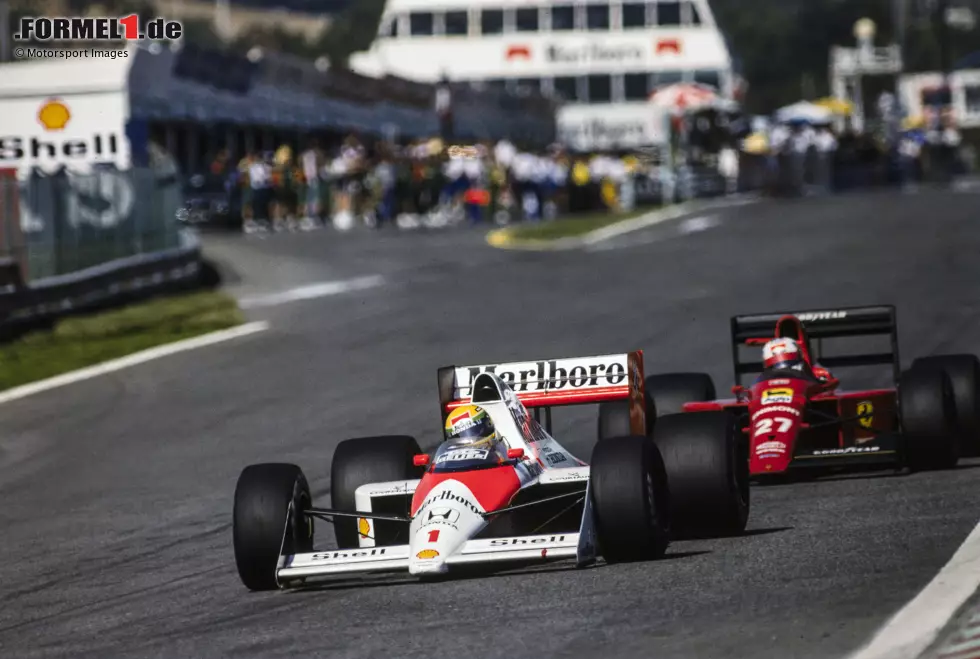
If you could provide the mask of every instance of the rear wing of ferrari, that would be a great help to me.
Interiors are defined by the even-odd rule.
[[[893,305],[874,306],[742,315],[731,317],[731,328],[735,377],[736,383],[741,384],[741,375],[762,372],[761,349],[756,345],[753,360],[743,361],[744,347],[765,339],[772,338],[777,321],[784,316],[793,315],[801,321],[808,338],[812,357],[824,367],[835,368],[876,365],[891,365],[896,383],[900,374],[900,366],[896,311]],[[825,340],[852,337],[887,337],[887,347],[873,352],[867,351],[856,354],[834,354],[825,352]]]
[[[620,400],[629,402],[632,415],[644,420],[644,371],[642,350],[627,353],[597,356],[466,366],[451,365],[438,368],[438,384],[441,413],[444,419],[451,409],[471,402],[474,392],[474,384],[480,373],[494,373],[512,389],[526,408],[550,408],[558,406],[589,404]]]

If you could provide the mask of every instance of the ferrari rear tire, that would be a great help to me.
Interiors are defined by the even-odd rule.
[[[950,380],[956,410],[957,430],[960,440],[961,455],[975,455],[980,453],[980,358],[971,354],[956,354],[925,357],[913,360],[912,369],[922,366],[939,368],[945,371]]]
[[[956,409],[950,378],[943,369],[921,364],[903,373],[899,383],[899,405],[906,465],[912,471],[950,469],[956,466],[959,456],[959,444],[957,434]]]
[[[331,487],[332,507],[339,510],[355,511],[355,490],[365,484],[421,478],[425,468],[413,466],[413,457],[422,453],[416,439],[410,436],[394,435],[349,439],[340,443],[335,451],[331,468]],[[343,549],[359,547],[359,535],[356,518],[337,518],[334,524],[338,548]],[[383,523],[375,522],[375,544],[381,546],[396,543],[400,533],[407,533],[407,526],[398,522]]]
[[[238,479],[234,497],[233,526],[233,542],[237,569],[242,582],[248,589],[256,591],[277,589],[276,569],[281,555],[312,552],[313,546],[313,527],[312,518],[302,513],[311,507],[311,497],[307,481],[301,469],[294,464],[267,463],[247,466]]]
[[[590,487],[599,551],[608,563],[648,560],[663,557],[669,542],[669,495],[663,462],[655,444],[645,436],[624,436],[597,443],[592,454],[590,466]]]
[[[740,534],[746,527],[750,506],[748,439],[737,431],[735,418],[728,413],[712,411],[669,415],[658,419],[654,439],[663,457],[671,499],[671,520],[675,538],[723,537]]]
[[[648,376],[645,380],[646,395],[659,416],[663,416],[681,413],[683,404],[690,402],[701,402],[716,399],[716,390],[710,375],[703,373],[668,373]]]

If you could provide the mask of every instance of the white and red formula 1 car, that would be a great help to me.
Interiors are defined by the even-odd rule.
[[[651,435],[644,385],[642,351],[625,354],[439,369],[438,378],[442,420],[460,405],[477,404],[490,415],[500,440],[494,449],[462,452],[444,442],[430,455],[422,452],[414,438],[398,435],[353,439],[338,444],[332,464],[332,509],[314,507],[304,473],[292,464],[259,464],[246,467],[238,480],[234,505],[234,548],[239,575],[248,589],[263,590],[299,586],[307,580],[345,573],[406,570],[411,575],[440,575],[464,564],[573,559],[582,567],[602,556],[607,563],[658,558],[664,554],[670,539],[672,511],[698,512],[673,523],[704,535],[725,535],[743,531],[749,511],[747,487],[741,487],[730,439],[677,452],[667,465]],[[588,464],[568,451],[551,436],[551,407],[600,403],[600,436]],[[335,523],[338,549],[314,550],[314,518]],[[674,482],[687,501],[669,500]]]

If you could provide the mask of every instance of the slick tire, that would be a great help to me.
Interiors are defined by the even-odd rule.
[[[394,435],[349,439],[340,443],[335,451],[331,468],[331,489],[332,505],[333,509],[355,511],[355,490],[365,484],[421,478],[425,468],[413,466],[413,457],[422,453],[417,441],[411,436]],[[407,542],[407,525],[397,522],[375,521],[375,545],[380,546],[395,544],[399,538]],[[356,518],[336,518],[334,526],[339,549],[357,548],[360,544]]]
[[[653,406],[659,416],[663,416],[681,413],[683,403],[708,401],[716,398],[716,389],[710,376],[704,373],[672,373],[652,375],[645,379],[645,387],[647,399],[652,401]]]
[[[645,436],[624,436],[597,443],[593,450],[590,466],[590,489],[595,521],[596,534],[601,555],[610,563],[650,560],[663,556],[669,543],[669,495],[663,462],[655,444]]]
[[[737,429],[734,417],[725,412],[698,412],[664,416],[657,420],[654,439],[663,457],[671,496],[671,516],[674,538],[724,537],[742,533],[746,525],[750,508],[748,441]]]
[[[678,413],[683,402],[698,400],[710,400],[714,398],[714,387],[709,376],[701,374],[672,374],[674,375],[650,376],[645,381],[645,404],[646,432],[648,436],[652,433],[657,417],[665,413],[659,407],[658,398],[662,397],[665,404],[676,406]],[[599,404],[598,440],[602,441],[609,438],[632,435],[629,401],[610,401]],[[679,394],[670,388],[672,383],[679,389]],[[694,397],[686,398],[689,394]]]
[[[605,441],[611,438],[618,438],[631,435],[630,403],[626,400],[601,402],[599,406],[597,436],[598,441]],[[646,413],[648,426],[655,413],[648,408]]]
[[[950,378],[943,369],[920,365],[902,374],[899,384],[899,405],[906,465],[912,471],[950,469],[956,466],[959,458],[955,401]]]
[[[955,403],[957,422],[957,432],[959,436],[961,455],[980,455],[980,358],[971,354],[956,354],[925,357],[913,360],[912,369],[922,366],[939,368],[945,371],[950,380]]]
[[[241,582],[252,591],[272,590],[278,588],[276,577],[277,564],[281,555],[312,552],[313,548],[313,521],[302,512],[311,507],[311,497],[307,481],[301,469],[293,464],[268,463],[247,466],[239,477],[234,496],[233,529],[233,540],[236,563]]]

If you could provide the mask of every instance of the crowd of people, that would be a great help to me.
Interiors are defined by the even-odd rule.
[[[381,141],[366,142],[352,134],[331,149],[312,140],[298,154],[287,144],[271,153],[251,152],[234,164],[226,150],[217,154],[211,167],[211,175],[223,181],[234,205],[240,209],[246,233],[287,230],[308,230],[330,223],[343,230],[360,223],[373,227],[453,224],[460,222],[505,224],[517,221],[535,221],[569,213],[632,208],[637,202],[636,190],[626,183],[641,173],[654,171],[652,160],[629,153],[573,154],[556,144],[542,150],[522,149],[506,139],[495,143],[447,144],[438,138],[418,140],[402,146]]]
[[[349,135],[334,145],[310,140],[298,151],[286,143],[273,152],[250,152],[236,162],[226,150],[218,153],[211,164],[209,177],[222,189],[235,222],[248,233],[289,230],[308,230],[327,225],[343,230],[358,226],[436,227],[466,222],[501,225],[521,221],[537,221],[575,213],[627,211],[647,204],[670,203],[680,199],[758,191],[777,196],[800,196],[892,184],[911,186],[919,182],[949,179],[963,169],[961,138],[950,121],[929,127],[920,121],[908,120],[897,135],[874,130],[836,132],[830,122],[771,123],[722,139],[687,141],[682,154],[669,151],[574,153],[557,143],[539,150],[505,141],[453,145],[435,137],[401,144]]]
[[[968,148],[962,147],[962,138],[950,116],[929,124],[922,118],[906,119],[892,135],[883,123],[864,131],[857,131],[848,126],[841,132],[835,131],[830,122],[809,123],[805,122],[777,123],[756,131],[743,141],[740,157],[742,187],[762,189],[775,196],[795,196],[833,192],[886,185],[894,185],[912,188],[925,181],[937,182],[948,181],[967,170],[972,157]]]

